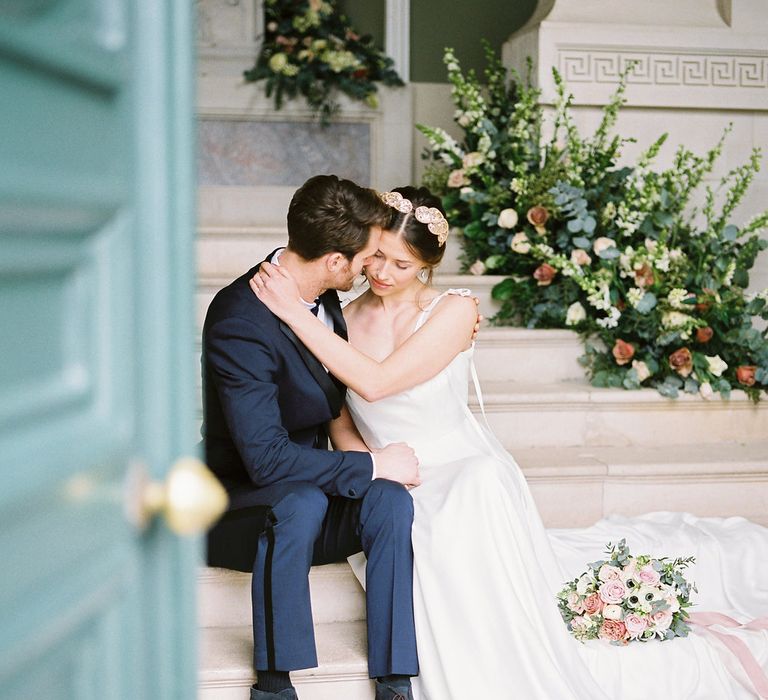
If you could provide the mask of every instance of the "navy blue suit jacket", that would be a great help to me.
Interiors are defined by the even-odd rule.
[[[325,423],[338,416],[344,399],[344,386],[329,375],[287,326],[271,313],[251,291],[248,281],[257,270],[258,265],[217,293],[208,309],[203,332],[203,383],[204,417],[203,434],[207,464],[230,492],[230,510],[248,507],[259,489],[284,481],[303,481],[315,484],[328,494],[361,499],[370,485],[372,476],[372,458],[367,452],[326,450]],[[346,339],[346,331],[336,291],[330,290],[321,297],[324,307],[333,320],[336,332]]]

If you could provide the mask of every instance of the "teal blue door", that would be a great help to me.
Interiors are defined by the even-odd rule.
[[[140,527],[141,474],[161,483],[176,459],[195,452],[193,332],[193,86],[191,0],[0,0],[0,697],[4,700],[129,700],[195,697],[194,586],[200,538],[178,538],[159,517]]]

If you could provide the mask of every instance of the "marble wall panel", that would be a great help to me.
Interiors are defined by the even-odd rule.
[[[285,186],[298,187],[312,175],[333,173],[367,187],[371,179],[371,140],[370,125],[365,123],[333,123],[326,128],[312,122],[264,121],[205,118],[200,121],[198,136],[199,144],[198,181],[201,186]]]

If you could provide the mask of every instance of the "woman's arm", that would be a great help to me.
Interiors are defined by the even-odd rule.
[[[332,373],[368,401],[375,401],[415,386],[433,377],[448,365],[455,356],[468,347],[477,319],[475,300],[469,297],[451,296],[439,303],[426,323],[383,361],[379,362],[360,352],[330,330],[299,302],[299,295],[288,273],[271,265],[267,282],[260,278],[260,285],[251,279],[252,290],[271,310],[290,326],[296,335]]]

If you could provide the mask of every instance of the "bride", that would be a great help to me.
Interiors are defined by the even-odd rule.
[[[570,636],[558,612],[555,594],[603,552],[606,542],[626,538],[634,553],[673,557],[695,555],[698,563],[688,576],[695,580],[706,608],[741,618],[755,618],[768,612],[768,530],[742,519],[699,519],[687,514],[658,513],[634,519],[612,517],[585,529],[545,531],[520,468],[487,428],[474,417],[467,405],[468,377],[474,374],[472,334],[477,310],[468,290],[435,291],[428,284],[444,253],[448,226],[439,200],[423,188],[402,187],[381,196],[393,210],[389,227],[364,272],[371,288],[344,308],[350,343],[339,338],[300,303],[298,290],[287,272],[266,263],[251,282],[255,293],[349,389],[346,401],[358,431],[372,452],[392,442],[408,442],[420,461],[420,484],[413,488],[414,609],[421,676],[413,679],[414,696],[423,700],[473,700],[480,698],[532,700],[607,699],[723,700],[764,697],[754,666],[768,667],[768,633],[759,630],[731,632],[731,637],[745,643],[753,673],[749,677],[722,642],[697,632],[684,639],[613,646],[600,640],[581,645]]]

